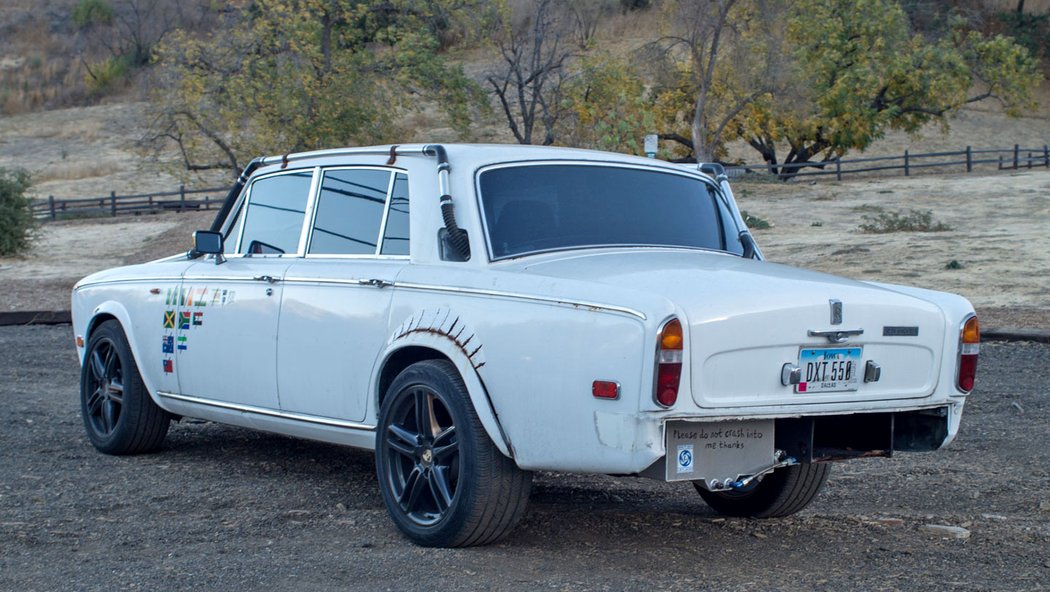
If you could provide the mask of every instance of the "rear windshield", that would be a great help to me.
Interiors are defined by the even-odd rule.
[[[696,178],[658,171],[618,167],[575,164],[544,164],[503,167],[484,171],[479,178],[481,201],[493,257],[498,259],[545,251],[596,246],[665,246],[725,250],[725,242],[717,201],[712,187]]]

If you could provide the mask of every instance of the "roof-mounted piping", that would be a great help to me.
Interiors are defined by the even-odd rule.
[[[466,231],[458,226],[455,218],[453,201],[449,189],[449,178],[450,166],[445,148],[441,145],[425,145],[422,150],[425,155],[437,157],[438,163],[438,175],[441,211],[448,243],[456,253],[460,260],[468,260],[470,256],[469,238]]]
[[[265,162],[263,158],[256,158],[248,163],[230,190],[222,206],[218,211],[210,229],[213,233],[221,231],[223,223],[228,215],[245,184],[252,173]]]

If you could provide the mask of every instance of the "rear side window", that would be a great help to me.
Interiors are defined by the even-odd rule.
[[[407,175],[390,170],[363,168],[325,170],[323,174],[309,246],[307,252],[314,255],[409,255],[409,231]]]
[[[313,171],[300,171],[261,178],[252,183],[238,252],[256,254],[292,254],[297,253]]]
[[[387,196],[390,187],[391,175],[389,171],[365,169],[325,170],[316,209],[316,214],[311,242],[308,252],[312,254],[375,254]]]
[[[409,214],[408,181],[407,176],[402,173],[398,173],[395,178],[390,199],[381,253],[385,255],[409,255]]]

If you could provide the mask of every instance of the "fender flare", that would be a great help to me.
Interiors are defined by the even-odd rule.
[[[378,417],[379,402],[384,393],[380,392],[381,377],[390,360],[397,352],[409,347],[419,347],[433,351],[447,358],[457,369],[467,389],[473,406],[489,438],[500,451],[509,458],[514,459],[514,450],[509,438],[503,429],[493,405],[488,391],[478,371],[485,363],[479,338],[463,323],[446,309],[435,314],[424,312],[417,314],[395,331],[380,357],[372,378],[375,408]]]
[[[98,325],[97,320],[100,316],[107,315],[115,318],[120,324],[131,351],[132,356],[144,385],[154,403],[166,411],[166,408],[157,396],[155,386],[149,374],[143,371],[140,352],[134,332],[128,329],[133,326],[130,315],[122,303],[112,300],[107,300],[98,305],[93,309],[87,323],[83,326],[85,339],[89,342],[91,333]],[[81,366],[85,362],[81,354],[80,358]],[[86,353],[86,345],[83,353]]]

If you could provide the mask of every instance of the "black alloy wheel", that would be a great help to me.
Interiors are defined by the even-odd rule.
[[[394,380],[382,402],[376,437],[376,463],[381,496],[393,521],[408,538],[423,546],[456,547],[488,544],[506,535],[523,516],[531,487],[531,473],[518,469],[513,460],[503,455],[489,438],[472,404],[469,393],[455,367],[446,360],[425,360],[409,366]]]
[[[448,409],[438,394],[426,385],[414,385],[399,395],[386,429],[385,440],[386,451],[389,456],[389,477],[398,506],[407,517],[419,526],[430,526],[441,520],[453,502],[460,478],[462,457],[459,452],[459,445],[455,427]]]
[[[109,337],[103,337],[95,342],[85,361],[86,371],[86,390],[89,394],[86,401],[85,419],[88,425],[88,429],[103,439],[111,437],[116,429],[124,408],[124,374],[121,362],[116,350],[116,344]]]
[[[159,448],[169,428],[171,416],[155,404],[144,385],[123,329],[117,321],[109,320],[99,325],[90,335],[81,371],[81,410],[88,438],[97,449],[104,453],[119,455],[149,452]]]

